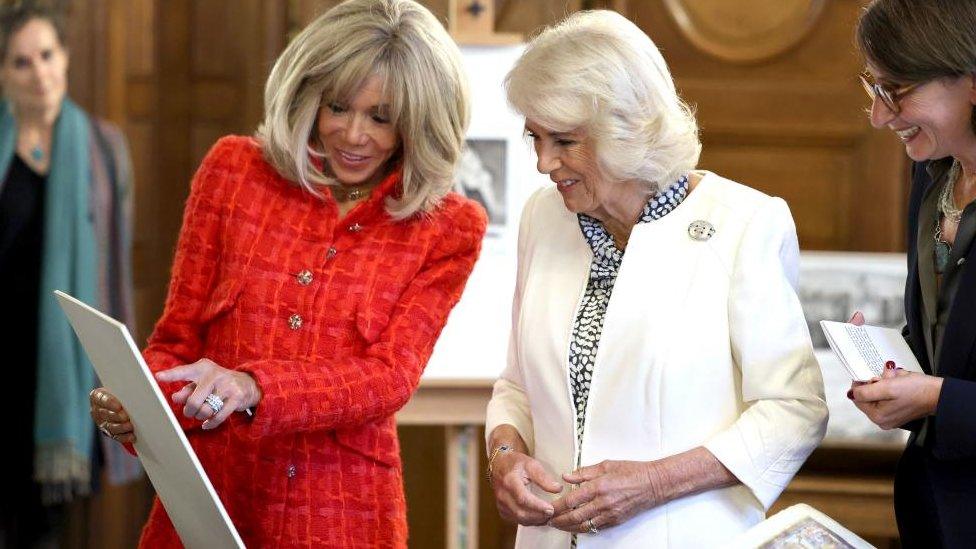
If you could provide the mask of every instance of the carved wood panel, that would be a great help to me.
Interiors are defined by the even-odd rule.
[[[907,164],[902,146],[890,132],[872,130],[863,111],[868,101],[855,78],[862,64],[853,47],[853,29],[864,0],[838,0],[819,7],[817,2],[786,2],[766,20],[749,24],[752,30],[731,23],[725,35],[744,37],[775,22],[818,12],[814,25],[797,42],[780,51],[767,50],[761,57],[729,59],[694,42],[675,13],[674,0],[652,0],[630,4],[629,16],[654,39],[665,55],[684,98],[696,107],[703,141],[702,167],[787,199],[796,221],[803,249],[887,251],[902,250],[907,192]],[[694,2],[703,29],[733,14],[732,9],[756,15],[770,3],[765,0],[742,0],[738,2]]]
[[[664,5],[674,19],[685,38],[704,52],[727,61],[742,62],[756,62],[775,56],[800,43],[817,23],[827,0],[753,0],[746,2],[729,2],[725,0],[665,0]]]

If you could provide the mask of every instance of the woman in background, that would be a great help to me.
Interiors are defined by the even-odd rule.
[[[900,138],[913,163],[908,215],[908,275],[905,294],[906,339],[927,375],[891,369],[875,383],[853,387],[849,395],[871,420],[883,428],[904,427],[912,432],[897,470],[895,481],[895,510],[903,547],[972,547],[976,542],[976,522],[972,517],[976,502],[976,272],[976,249],[972,245],[976,227],[976,40],[976,0],[878,0],[868,5],[857,26],[857,43],[867,65],[861,81],[872,100],[870,118],[873,127],[890,129]]]
[[[55,289],[65,290],[132,325],[131,291],[128,230],[131,190],[130,161],[124,136],[111,124],[91,117],[66,96],[68,60],[62,25],[55,13],[26,3],[0,10],[0,82],[4,95],[0,110],[0,287],[5,293],[3,338],[9,388],[3,401],[4,417],[13,418],[5,432],[10,450],[8,480],[0,498],[0,546],[18,547],[56,543],[64,503],[90,493],[107,458],[112,482],[132,479],[139,471],[136,462],[113,445],[105,450],[97,444],[93,425],[87,419],[89,391],[95,386],[94,374],[51,292]]]
[[[278,59],[266,84],[264,122],[256,137],[223,137],[209,152],[193,180],[175,258],[167,303],[143,354],[186,429],[187,436],[244,542],[250,547],[406,547],[407,527],[395,414],[413,394],[437,338],[475,263],[486,227],[485,213],[475,203],[449,191],[468,122],[468,95],[458,50],[438,19],[412,0],[351,0],[332,8],[296,36]],[[92,419],[120,442],[134,441],[133,426],[116,398],[102,388],[92,393]],[[178,547],[177,534],[157,499],[140,543],[145,547]],[[254,417],[234,413],[250,409]]]

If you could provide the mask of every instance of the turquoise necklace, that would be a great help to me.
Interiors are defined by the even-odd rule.
[[[38,145],[34,145],[30,152],[30,156],[35,162],[40,163],[44,160],[44,152],[42,148]]]

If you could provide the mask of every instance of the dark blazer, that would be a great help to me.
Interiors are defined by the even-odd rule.
[[[903,546],[938,546],[939,539],[945,547],[976,547],[976,246],[961,247],[963,232],[976,230],[976,217],[970,214],[962,222],[950,262],[955,264],[962,260],[958,289],[950,310],[935,370],[944,381],[935,415],[926,419],[924,444],[919,444],[916,440],[923,421],[904,426],[913,432],[900,464],[895,484],[896,509]],[[906,326],[903,334],[923,368],[930,373],[934,371],[929,363],[923,331],[921,286],[919,277],[917,240],[920,208],[926,192],[935,182],[927,169],[935,161],[916,163],[913,167],[907,239],[908,274],[905,295]]]

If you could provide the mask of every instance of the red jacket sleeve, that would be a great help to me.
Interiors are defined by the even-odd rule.
[[[203,344],[204,327],[200,321],[205,306],[208,302],[217,278],[216,266],[221,253],[220,234],[223,225],[226,181],[241,169],[235,158],[243,149],[238,142],[242,138],[225,138],[218,141],[204,159],[193,179],[175,254],[169,289],[163,313],[156,325],[143,354],[148,366],[154,373],[180,365],[194,362],[200,358]],[[174,405],[169,397],[184,386],[184,382],[158,384],[177,417],[185,429],[199,426],[202,422],[184,417],[181,406]]]
[[[240,369],[252,373],[264,392],[251,426],[253,436],[358,426],[390,416],[402,407],[412,395],[450,311],[459,299],[479,253],[486,226],[485,213],[466,202],[452,217],[441,220],[443,234],[421,270],[406,288],[394,308],[386,328],[362,355],[331,361],[262,360],[242,364]]]

